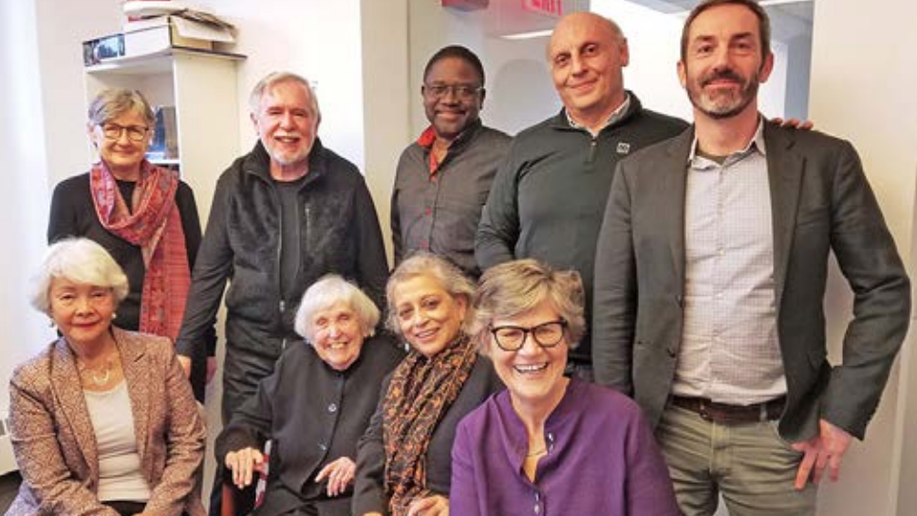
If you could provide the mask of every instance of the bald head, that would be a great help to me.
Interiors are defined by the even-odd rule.
[[[552,33],[547,49],[548,58],[550,61],[551,49],[555,44],[555,40],[564,37],[569,37],[570,33],[575,33],[583,30],[587,28],[593,28],[600,32],[603,32],[608,41],[615,42],[625,40],[623,33],[618,25],[611,19],[589,12],[584,11],[571,13],[564,16],[557,23]]]
[[[627,43],[618,25],[608,19],[589,12],[576,12],[563,17],[554,29],[548,47],[547,55],[555,87],[568,113],[576,122],[596,131],[625,100],[622,68],[628,64],[629,58]]]

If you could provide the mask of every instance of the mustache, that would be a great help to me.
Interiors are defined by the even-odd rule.
[[[716,71],[701,78],[701,85],[705,86],[716,80],[729,80],[737,82],[741,84],[745,82],[745,79],[733,70],[728,68],[722,70]]]

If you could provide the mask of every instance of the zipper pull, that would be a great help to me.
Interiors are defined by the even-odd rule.
[[[590,149],[587,163],[592,164],[595,160],[596,151],[597,147],[597,137],[592,137],[590,144]]]

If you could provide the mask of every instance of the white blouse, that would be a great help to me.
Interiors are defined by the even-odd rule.
[[[134,428],[134,421],[126,381],[122,381],[110,390],[102,392],[84,390],[87,407],[95,433],[99,463],[99,481],[97,497],[101,501],[128,501],[145,502],[149,500],[151,491],[141,472],[141,463]]]

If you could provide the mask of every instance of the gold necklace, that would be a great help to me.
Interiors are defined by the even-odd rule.
[[[109,381],[111,377],[112,367],[112,362],[111,358],[107,358],[104,364],[104,368],[93,368],[83,365],[82,371],[88,374],[88,378],[92,384],[98,387],[104,387]]]
[[[533,452],[530,452],[526,454],[526,458],[536,457],[539,456],[544,455],[548,452],[546,447],[539,450],[537,450]]]

